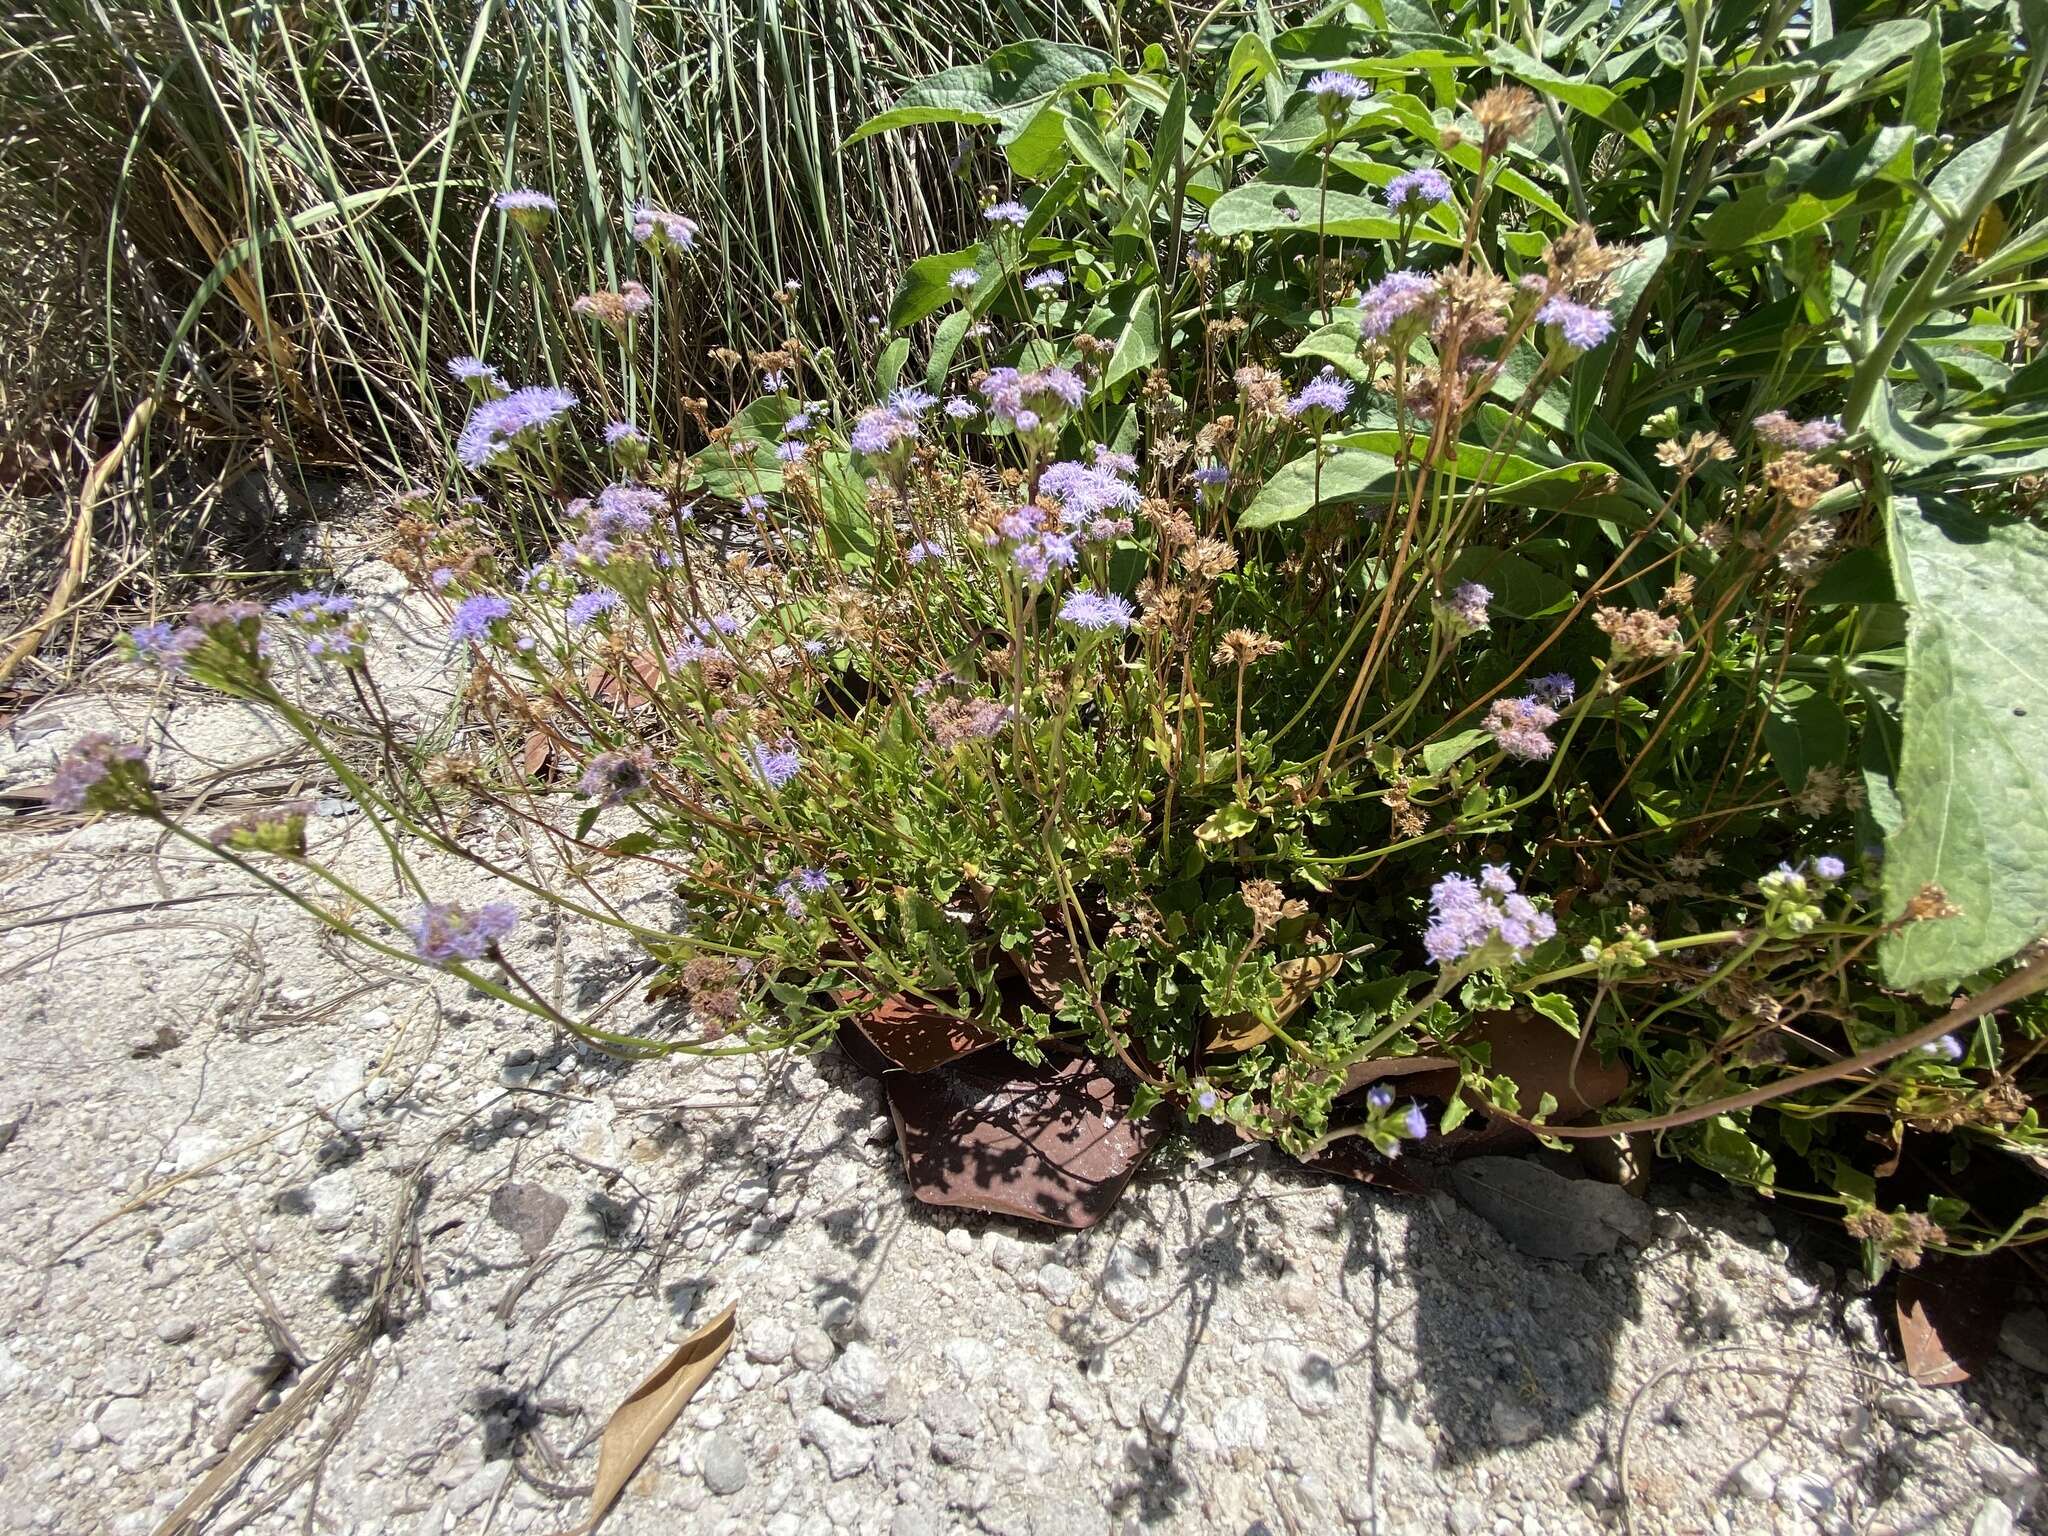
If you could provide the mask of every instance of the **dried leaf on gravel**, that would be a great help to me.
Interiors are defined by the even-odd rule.
[[[526,1258],[536,1258],[543,1252],[568,1211],[568,1202],[562,1197],[536,1184],[508,1183],[494,1190],[489,1200],[489,1213],[494,1222],[517,1235]]]
[[[1619,1187],[1589,1179],[1570,1179],[1530,1159],[1478,1156],[1455,1165],[1450,1180],[1459,1195],[1518,1248],[1532,1256],[1575,1262],[1611,1252],[1622,1237],[1641,1245],[1650,1235],[1650,1215],[1643,1203]]]
[[[1895,1305],[1905,1369],[1922,1386],[1952,1385],[1967,1380],[1997,1352],[1999,1335],[2013,1294],[2012,1277],[1995,1275],[1993,1260],[1977,1259],[1953,1261],[1932,1254],[1916,1269],[1899,1271]]]
[[[595,1528],[664,1433],[725,1355],[733,1339],[735,1304],[729,1306],[685,1340],[656,1371],[640,1383],[613,1414],[602,1435],[599,1466],[588,1519],[566,1536],[584,1536]]]
[[[1159,1137],[1153,1119],[1132,1120],[1133,1092],[1088,1058],[1067,1057],[1035,1067],[993,1050],[936,1073],[889,1072],[882,1078],[914,1196],[926,1204],[984,1210],[1067,1228],[1086,1228],[1105,1216]]]

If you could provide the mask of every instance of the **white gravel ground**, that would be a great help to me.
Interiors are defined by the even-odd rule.
[[[579,1523],[607,1413],[685,1332],[736,1301],[741,1340],[601,1527],[613,1536],[683,1533],[1501,1532],[2004,1531],[2026,1522],[2048,1429],[2042,1377],[2009,1360],[1960,1391],[1915,1389],[1897,1369],[1883,1309],[1827,1264],[1843,1255],[1817,1227],[1670,1176],[1653,1187],[1654,1239],[1578,1268],[1524,1257],[1448,1197],[1413,1202],[1302,1173],[1265,1150],[1218,1161],[1222,1146],[1168,1146],[1100,1228],[1063,1236],[912,1203],[877,1088],[839,1057],[615,1066],[459,985],[344,950],[225,868],[126,824],[0,823],[0,971],[7,1005],[0,1164],[0,1528],[79,1535],[150,1533],[224,1461],[260,1452],[188,1529],[334,1533],[559,1532]],[[160,777],[188,789],[231,767],[242,782],[326,788],[246,710],[109,665],[82,691],[14,718],[0,743],[0,787],[44,780],[60,746],[93,727],[150,734]],[[632,984],[634,955],[592,924],[527,920],[512,949],[529,978],[586,1007]],[[363,819],[330,802],[315,847],[380,892],[392,878]],[[412,631],[405,708],[424,721],[447,713],[438,642],[393,598],[386,622]],[[642,918],[671,916],[665,891],[610,888]],[[446,895],[482,897],[468,869],[428,860]],[[519,839],[481,824],[474,836],[523,861]],[[612,1018],[630,1025],[645,1011],[631,987]],[[389,592],[388,571],[364,568],[357,589]]]

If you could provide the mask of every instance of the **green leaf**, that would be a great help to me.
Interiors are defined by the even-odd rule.
[[[963,308],[948,314],[936,328],[926,370],[925,387],[934,394],[943,393],[947,376],[959,346],[974,319],[971,310]]]
[[[1297,520],[1319,504],[1354,499],[1381,487],[1391,490],[1396,462],[1384,454],[1360,449],[1338,447],[1330,450],[1318,477],[1314,450],[1284,465],[1272,475],[1237,522],[1239,529],[1263,528]]]
[[[1220,808],[1196,828],[1195,835],[1200,842],[1213,844],[1230,841],[1247,835],[1259,826],[1259,818],[1252,810],[1240,804],[1233,803]]]
[[[1802,686],[1787,686],[1771,698],[1763,729],[1765,743],[1789,791],[1801,791],[1813,769],[1840,766],[1845,762],[1850,744],[1850,730],[1846,716],[1832,699]]]
[[[828,549],[843,565],[860,566],[871,564],[877,544],[877,535],[867,503],[864,477],[854,467],[851,455],[838,451],[826,453],[819,461],[815,482],[822,509],[823,532]]]
[[[1086,328],[1089,333],[1114,342],[1115,348],[1103,373],[1101,388],[1108,390],[1132,374],[1150,368],[1160,353],[1159,291],[1157,285],[1149,283],[1140,288],[1127,288],[1114,302],[1092,314]]]
[[[906,336],[897,336],[886,345],[877,360],[874,379],[876,398],[885,397],[899,385],[909,352],[910,338]]]
[[[1902,821],[1885,845],[1885,912],[1894,920],[1929,883],[1940,886],[1961,915],[1909,924],[1880,945],[1887,979],[1897,987],[1956,982],[2008,958],[2048,928],[2048,531],[2022,522],[1995,522],[1949,506],[1927,506],[1898,496],[1889,519],[1895,572],[1909,616],[1900,767],[1896,789]]]
[[[1732,201],[1721,206],[1703,224],[1700,234],[1710,249],[1724,252],[1786,238],[1825,222],[1853,200],[1853,193],[1827,199],[1802,191],[1786,199],[1779,191],[1754,185]]]
[[[1358,194],[1334,190],[1320,195],[1318,188],[1255,181],[1225,193],[1209,211],[1209,231],[1220,238],[1243,233],[1299,232],[1312,234],[1319,231],[1338,238],[1397,239],[1403,234],[1400,222],[1389,215],[1384,206]],[[1418,222],[1408,233],[1410,239],[1459,246],[1460,237]]]
[[[1003,146],[1004,155],[1015,172],[1028,180],[1042,181],[1052,176],[1067,159],[1068,149],[1064,126],[1067,114],[1062,110],[1058,97],[1046,99]]]
[[[1227,99],[1241,88],[1260,83],[1278,67],[1273,53],[1265,41],[1256,32],[1246,32],[1239,37],[1231,52],[1222,95]]]
[[[1525,1000],[1533,1010],[1556,1023],[1575,1039],[1581,1035],[1581,1023],[1576,1009],[1568,997],[1562,993],[1530,993]]]
[[[1096,49],[1038,39],[1012,44],[997,50],[981,63],[957,66],[920,79],[905,90],[892,107],[863,121],[844,142],[849,146],[878,133],[921,124],[948,122],[975,125],[1000,125],[1019,136],[1048,99],[1058,94],[1111,80],[1115,73],[1114,59]]]
[[[1488,731],[1476,728],[1461,732],[1451,737],[1426,743],[1420,751],[1425,772],[1432,776],[1438,775],[1493,739]]]
[[[975,266],[988,253],[979,246],[922,257],[909,265],[891,305],[889,324],[893,330],[904,330],[942,308],[955,298],[948,282],[954,272]]]

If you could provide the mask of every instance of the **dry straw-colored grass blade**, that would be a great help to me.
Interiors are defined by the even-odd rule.
[[[735,1305],[730,1304],[718,1315],[684,1341],[664,1363],[633,1390],[611,1417],[601,1439],[599,1466],[588,1518],[564,1536],[585,1536],[595,1529],[658,1441],[727,1353],[733,1338]]]

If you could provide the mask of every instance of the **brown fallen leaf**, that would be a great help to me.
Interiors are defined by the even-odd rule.
[[[1283,1024],[1321,985],[1339,972],[1349,956],[1337,952],[1296,957],[1279,963],[1274,969],[1284,988],[1271,1024],[1245,1012],[1211,1020],[1202,1047],[1206,1054],[1230,1054],[1248,1051],[1271,1037],[1274,1025]]]
[[[727,1352],[733,1339],[735,1304],[730,1304],[713,1319],[686,1339],[660,1367],[637,1386],[613,1414],[601,1437],[600,1458],[589,1518],[564,1536],[587,1536],[603,1518],[652,1449]]]
[[[1916,1382],[1924,1386],[1953,1385],[1967,1380],[1996,1354],[1998,1337],[2014,1294],[2011,1276],[1994,1277],[1984,1260],[1956,1260],[1946,1255],[1930,1255],[1917,1269],[1899,1270],[1896,1291],[1896,1316],[1906,1371]]]

